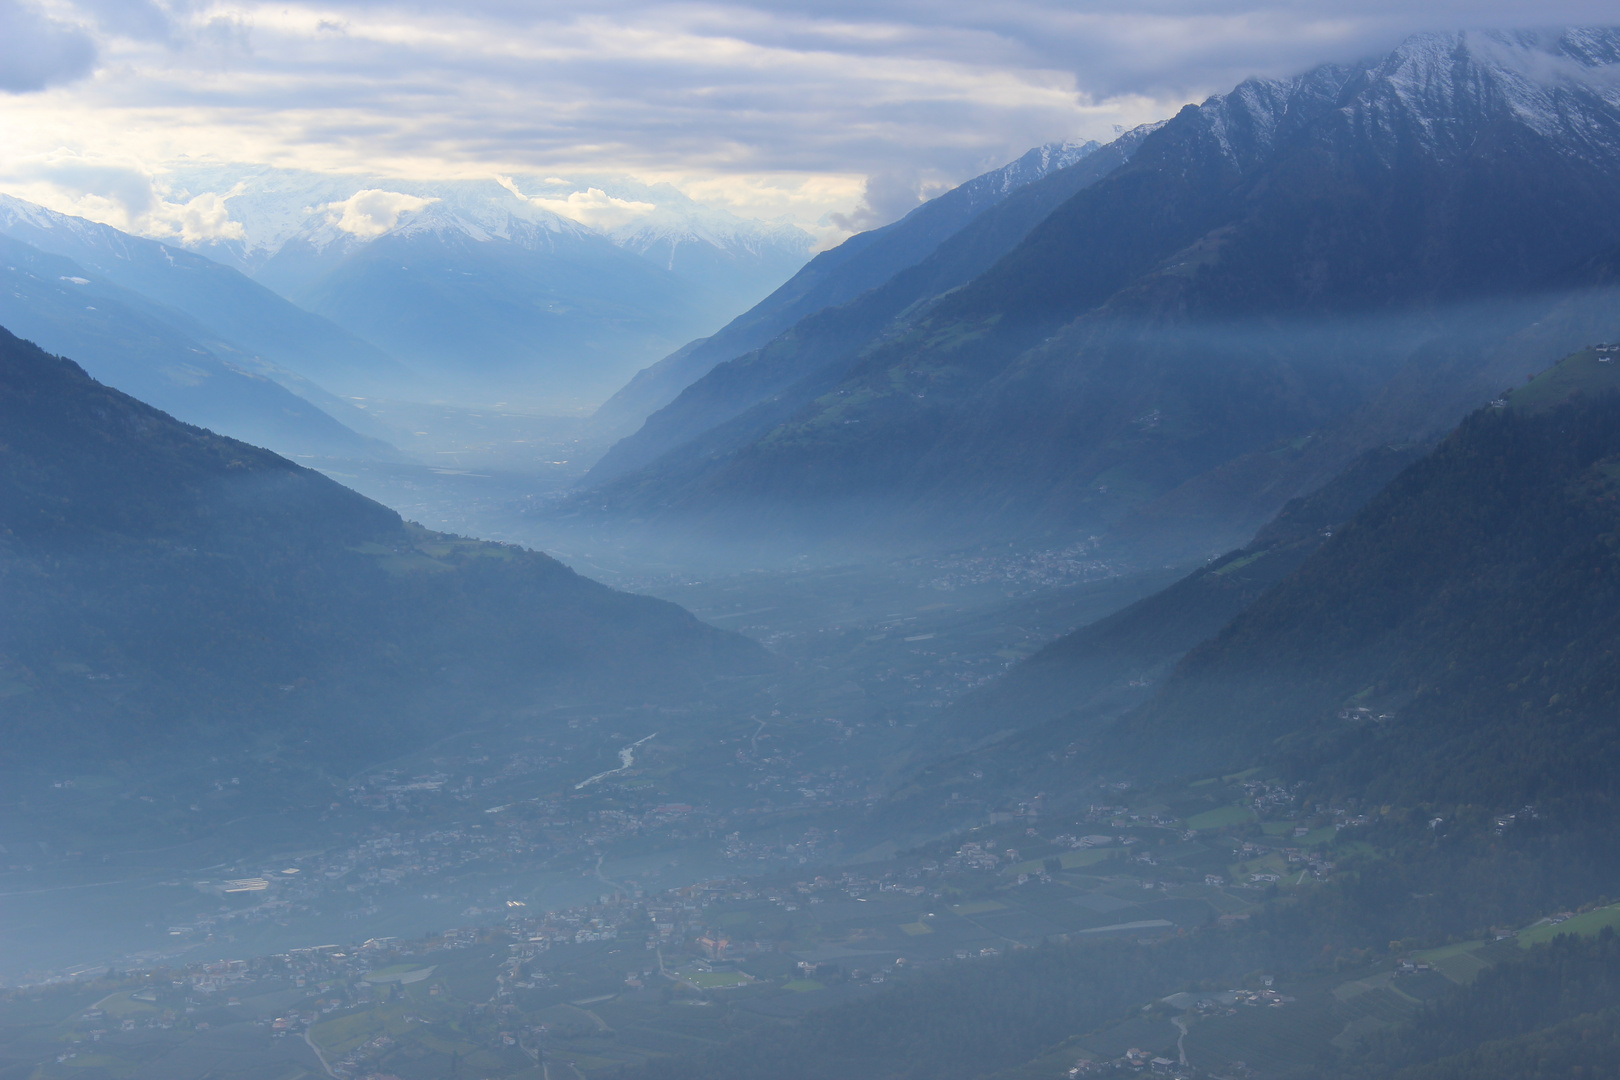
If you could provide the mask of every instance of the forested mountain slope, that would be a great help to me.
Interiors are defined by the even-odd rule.
[[[1182,661],[1159,693],[1101,741],[1098,759],[1154,771],[1216,768],[1264,757],[1372,799],[1445,805],[1609,799],[1620,748],[1614,718],[1620,687],[1613,658],[1620,650],[1620,485],[1620,373],[1615,353],[1589,349],[1574,355],[1499,403],[1476,413],[1427,457],[1407,469],[1294,572]]]
[[[717,364],[644,422],[641,428],[612,447],[582,482],[591,488],[645,469],[645,477],[635,477],[608,498],[622,498],[642,483],[667,495],[758,434],[798,412],[841,378],[876,343],[899,332],[933,300],[973,279],[1025,237],[1056,205],[1126,162],[1152,128],[1144,125],[1066,165],[1067,157],[1051,157],[1050,168],[1031,180],[1032,167],[1016,173],[1024,184],[1006,193],[1008,174],[1027,159],[975,180],[922,207],[895,225],[838,274],[830,274],[790,310],[851,292],[893,261],[893,249],[904,239],[908,257],[936,237],[938,220],[953,206],[952,217],[964,216],[961,196],[986,188],[1004,197],[978,211],[913,262],[843,302],[811,310],[761,345]],[[748,325],[753,327],[776,326],[774,316]]]
[[[1403,444],[1371,449],[1322,489],[1292,501],[1248,544],[1202,566],[1168,588],[1056,640],[993,683],[956,703],[942,722],[956,741],[972,742],[1070,715],[1068,735],[1075,738],[1082,722],[1099,731],[1107,721],[1148,699],[1181,657],[1214,634],[1305,561],[1392,478],[1426,451],[1425,444]]]
[[[598,410],[597,420],[605,426],[632,429],[650,414],[672,402],[681,391],[717,365],[762,346],[808,315],[846,302],[922,260],[940,244],[1011,193],[1079,161],[1098,148],[1096,143],[1053,143],[1034,148],[1012,163],[977,177],[921,205],[896,222],[854,235],[833,249],[818,254],[783,285],[709,337],[692,342],[639,373]]]
[[[88,378],[78,366],[5,333],[0,339],[0,584],[8,616],[0,622],[0,685],[6,715],[5,770],[153,754],[196,755],[218,747],[291,747],[317,761],[344,761],[386,745],[397,751],[452,721],[525,714],[563,694],[636,701],[645,693],[675,700],[719,675],[769,669],[770,658],[746,639],[704,626],[675,605],[612,591],[533,551],[429,532],[320,475],[270,453],[190,426]]]
[[[1519,341],[1514,367],[1534,372],[1593,337],[1586,317],[1538,335],[1534,328],[1589,285],[1570,283],[1575,269],[1620,242],[1620,101],[1610,77],[1620,59],[1620,31],[1422,35],[1370,64],[1323,67],[1289,80],[1255,80],[1182,113],[1146,139],[1129,163],[1067,200],[994,267],[946,298],[902,336],[882,344],[811,403],[708,466],[694,483],[683,474],[596,503],[659,528],[938,545],[1116,527],[1198,478],[1261,452],[1286,457],[1308,437],[1332,447],[1310,470],[1259,469],[1210,486],[1201,538],[1228,547],[1292,496],[1316,487],[1368,446],[1442,432],[1501,385],[1461,400],[1441,387],[1478,388],[1504,340]],[[1181,543],[1174,520],[1145,540]]]

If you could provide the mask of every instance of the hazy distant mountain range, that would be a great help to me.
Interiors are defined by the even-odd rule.
[[[184,418],[295,454],[376,456],[411,437],[365,412],[366,398],[571,411],[618,391],[595,419],[600,432],[627,431],[717,364],[767,341],[806,315],[850,300],[921,260],[991,207],[1086,158],[1095,144],[1051,143],[927,203],[900,222],[856,236],[771,292],[804,263],[812,237],[789,224],[754,221],[698,204],[671,187],[607,178],[504,177],[499,180],[434,182],[332,176],[259,167],[187,166],[174,173],[175,197],[218,194],[216,220],[197,233],[160,242],[0,195],[0,235],[75,264],[41,278],[61,295],[69,277],[120,287],[123,304],[95,305],[102,331],[89,332],[84,308],[13,290],[10,321],[45,346],[77,357],[99,375]],[[952,273],[966,281],[1068,190],[1061,184],[1023,202],[1018,221]],[[167,345],[108,352],[94,340],[140,340],[156,322]],[[683,342],[688,343],[632,379],[639,368]],[[745,310],[711,338],[696,337]],[[758,390],[743,390],[741,404],[754,405]]]
[[[234,216],[214,228],[228,238],[191,237],[186,249],[0,195],[0,232],[13,244],[6,274],[35,281],[4,298],[6,323],[51,349],[79,357],[94,373],[182,417],[290,453],[349,457],[396,453],[382,443],[408,434],[380,426],[356,399],[430,400],[564,410],[599,401],[648,361],[746,307],[803,263],[811,237],[792,226],[755,222],[701,206],[667,186],[613,189],[635,199],[591,189],[588,209],[616,228],[587,226],[516,193],[518,180],[405,185],[413,194],[364,186],[384,181],[259,170],[195,169],[186,180],[235,192],[221,204]],[[83,306],[67,297],[90,289],[107,302]],[[24,266],[37,256],[59,257],[38,275]],[[579,215],[564,193],[550,204]]]
[[[752,220],[698,204],[668,184],[647,185],[620,179],[515,176],[489,180],[416,181],[224,166],[182,168],[173,177],[186,193],[231,193],[225,203],[236,235],[194,240],[190,245],[378,345],[413,368],[412,391],[442,399],[476,402],[510,401],[555,408],[595,404],[623,384],[636,370],[694,336],[708,332],[757,300],[804,262],[814,239],[793,225]]]
[[[822,321],[855,328],[796,385],[782,377],[758,396],[770,406],[752,422],[722,408],[700,431],[669,421],[686,407],[677,400],[603,463],[628,467],[567,508],[584,520],[807,544],[950,544],[1108,529],[1171,555],[1237,547],[1288,498],[1317,486],[1369,446],[1441,433],[1478,403],[1584,343],[1620,334],[1608,257],[1620,238],[1620,31],[1418,35],[1385,57],[1279,80],[1250,80],[1149,132],[1127,160],[1077,189],[971,281],[909,291],[910,312],[854,327],[852,313],[901,280],[796,325],[739,366],[805,350]]]
[[[377,439],[364,413],[330,391],[405,376],[402,368],[379,350],[212,260],[0,195],[0,246],[7,289],[0,293],[0,323],[53,351],[79,357],[93,374],[189,422],[210,426],[288,453],[355,457],[396,456],[398,452]]]

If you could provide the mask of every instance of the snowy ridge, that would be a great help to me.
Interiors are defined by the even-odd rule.
[[[1198,108],[1196,118],[1221,154],[1242,172],[1252,168],[1269,156],[1286,135],[1331,110],[1354,70],[1336,65],[1323,65],[1307,73],[1284,79],[1248,79],[1226,94],[1213,96]]]
[[[1008,164],[967,181],[957,189],[975,197],[986,195],[1003,196],[1041,178],[1049,173],[1075,164],[1099,148],[1101,144],[1094,141],[1077,142],[1061,141],[1035,147]]]
[[[228,193],[229,218],[243,226],[244,238],[197,246],[215,256],[255,270],[295,238],[322,253],[335,244],[340,252],[386,235],[459,234],[475,241],[505,240],[538,250],[563,237],[598,236],[641,255],[661,243],[699,243],[737,254],[807,256],[814,238],[788,223],[750,220],[694,201],[669,184],[648,185],[624,178],[587,176],[564,181],[554,177],[520,176],[470,180],[426,181],[374,176],[337,176],[264,167],[184,166],[172,173],[181,197],[204,192]]]
[[[1037,180],[1051,172],[1076,164],[1101,146],[1094,139],[1082,142],[1065,141],[1045,144],[1029,151],[1016,160],[984,177],[1002,193],[1006,194]]]
[[[1332,116],[1387,162],[1404,150],[1420,150],[1441,159],[1466,154],[1486,127],[1508,121],[1589,160],[1611,160],[1620,155],[1620,29],[1589,28],[1554,32],[1465,31],[1414,35],[1386,56],[1349,66],[1325,65],[1291,79],[1248,79],[1228,93],[1211,97],[1197,108],[1197,121],[1222,154],[1242,173],[1254,168],[1309,122]]]
[[[135,256],[129,245],[136,239],[111,226],[52,210],[8,195],[0,194],[0,232],[26,239],[26,230],[31,229],[43,232],[65,233],[77,238],[87,246],[100,251],[113,258],[128,260]]]
[[[1620,29],[1588,29],[1555,33],[1474,31],[1414,36],[1366,73],[1340,111],[1386,158],[1413,137],[1427,151],[1442,158],[1465,154],[1485,124],[1508,120],[1577,156],[1600,161],[1620,155]]]
[[[554,236],[587,236],[596,234],[587,227],[518,198],[494,182],[471,182],[427,187],[399,183],[393,188],[415,188],[409,192],[380,187],[362,189],[347,199],[329,203],[305,220],[304,227],[287,239],[300,239],[321,253],[336,244],[338,252],[361,246],[383,236],[463,236],[475,242],[505,240],[531,250],[548,249]],[[390,218],[353,210],[366,207],[368,193]]]

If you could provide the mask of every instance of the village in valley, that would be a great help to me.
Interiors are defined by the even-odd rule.
[[[642,770],[632,767],[584,788],[482,805],[507,791],[475,774],[480,765],[509,780],[549,765],[547,750],[531,746],[506,757],[478,749],[437,774],[381,769],[349,784],[345,814],[380,818],[346,845],[258,867],[237,865],[188,886],[199,901],[196,917],[165,929],[173,944],[162,954],[25,980],[0,996],[6,1061],[33,1061],[39,1080],[107,1075],[199,1080],[225,1059],[269,1078],[605,1077],[624,1066],[884,991],[947,965],[1003,963],[1013,954],[1062,942],[1160,941],[1245,919],[1264,902],[1312,889],[1380,853],[1368,838],[1387,809],[1311,804],[1298,787],[1255,771],[1161,791],[1121,781],[1096,788],[1085,805],[1058,807],[1047,794],[978,807],[980,826],[906,851],[853,851],[830,816],[800,805],[794,830],[740,812],[634,797]],[[1064,1078],[1119,1073],[1262,1078],[1305,1053],[1393,1022],[1537,935],[1620,924],[1620,907],[1556,914],[1522,934],[1285,980],[1260,971],[1244,985],[1194,988],[1133,1008],[1128,1019],[1069,1038],[1019,1075]],[[351,936],[256,954],[243,946],[308,909],[341,907],[362,915],[325,924],[360,928],[405,894],[435,897],[457,928],[427,935]],[[574,901],[521,885],[530,862],[569,866]],[[436,822],[421,809],[435,804],[456,820]]]

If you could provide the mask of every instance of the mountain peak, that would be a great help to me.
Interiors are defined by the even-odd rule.
[[[1511,121],[1552,142],[1563,144],[1580,153],[1614,154],[1620,147],[1620,135],[1611,116],[1620,99],[1620,29],[1592,28],[1554,32],[1463,31],[1414,35],[1348,85],[1341,107],[1348,119],[1365,127],[1387,153],[1405,138],[1415,137],[1435,154],[1451,157],[1470,151],[1482,125]]]

